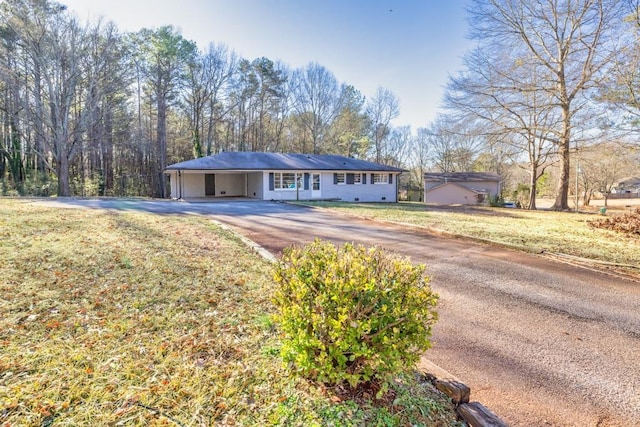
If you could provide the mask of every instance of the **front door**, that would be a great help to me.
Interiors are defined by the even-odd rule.
[[[215,196],[215,174],[205,174],[205,195],[208,196]]]
[[[320,198],[321,196],[321,177],[320,173],[313,173],[312,176],[312,188],[311,197],[314,198]]]

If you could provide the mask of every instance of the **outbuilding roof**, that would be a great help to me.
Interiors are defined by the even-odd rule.
[[[234,171],[239,170],[243,171],[256,170],[315,170],[360,171],[403,172],[403,169],[338,155],[289,154],[258,152],[223,152],[218,154],[178,163],[168,166],[166,171],[179,170],[201,170]]]
[[[627,185],[635,185],[640,184],[640,177],[634,176],[629,176],[631,177],[626,177],[619,180],[619,181],[615,184],[619,186],[620,184]]]
[[[498,182],[502,180],[500,176],[492,173],[474,172],[451,172],[449,173],[424,173],[424,180],[427,182],[470,182],[491,181]]]

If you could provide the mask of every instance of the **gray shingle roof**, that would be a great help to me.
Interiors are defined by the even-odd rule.
[[[425,173],[424,176],[425,181],[430,182],[465,182],[488,181],[502,181],[500,175],[491,173],[473,172],[452,172],[450,173]]]
[[[338,155],[288,154],[257,152],[225,152],[217,154],[174,164],[167,167],[166,171],[177,170],[213,170],[222,171],[241,170],[245,171],[254,170],[336,170],[403,172],[403,169]]]

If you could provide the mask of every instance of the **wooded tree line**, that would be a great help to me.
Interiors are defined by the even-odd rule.
[[[46,0],[6,0],[1,4],[0,41],[0,113],[2,117],[0,171],[6,189],[9,185],[20,194],[55,194],[62,196],[77,194],[121,195],[131,194],[165,196],[167,185],[163,170],[171,163],[225,151],[267,151],[317,153],[336,153],[383,161],[393,157],[388,139],[391,132],[390,122],[398,115],[398,100],[391,92],[381,88],[368,102],[354,86],[340,83],[328,69],[314,62],[293,71],[285,64],[262,57],[251,61],[240,57],[224,45],[212,43],[203,51],[170,26],[123,34],[111,23],[81,23],[59,3]]]
[[[168,164],[225,151],[262,151],[342,154],[407,168],[404,186],[420,188],[424,171],[488,171],[515,177],[514,166],[528,170],[529,207],[534,208],[538,181],[553,170],[557,209],[567,209],[573,161],[583,156],[582,177],[585,198],[588,163],[592,173],[599,167],[610,171],[613,157],[618,175],[638,168],[636,129],[640,110],[640,99],[636,98],[640,57],[638,0],[473,0],[468,15],[476,48],[465,56],[464,70],[450,79],[444,99],[447,112],[425,128],[393,127],[400,110],[398,97],[383,87],[367,100],[356,87],[338,81],[331,71],[316,62],[296,70],[265,57],[252,60],[239,57],[228,46],[212,43],[203,50],[170,26],[122,34],[111,22],[81,22],[61,4],[47,0],[4,0],[0,5],[0,179],[2,194],[59,195],[129,195],[166,196],[167,184],[163,170]]]

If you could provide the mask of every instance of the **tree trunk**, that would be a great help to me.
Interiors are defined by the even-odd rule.
[[[102,145],[102,158],[103,180],[103,196],[113,195],[114,183],[113,156],[113,111],[110,106],[107,110],[105,115]]]
[[[159,168],[158,173],[158,178],[159,188],[157,192],[157,197],[166,198],[166,178],[164,171],[167,165],[166,119],[167,111],[166,100],[159,96],[157,104],[158,113],[157,132],[158,164]]]
[[[57,160],[56,165],[56,172],[58,180],[57,189],[57,193],[58,197],[70,197],[69,173],[69,169],[68,158],[66,154],[62,153]]]
[[[552,210],[569,210],[568,198],[570,179],[570,141],[571,131],[570,106],[568,102],[562,107],[562,132],[559,143],[558,152],[560,159],[560,174],[556,189],[556,198]]]
[[[537,176],[537,164],[531,164],[531,168],[530,173],[531,174],[530,181],[530,190],[529,201],[527,209],[532,210],[537,210],[536,204]]]
[[[567,142],[560,144],[559,153],[561,162],[560,169],[560,174],[556,189],[556,198],[552,210],[569,210],[568,201],[568,197],[570,178],[570,154]]]

